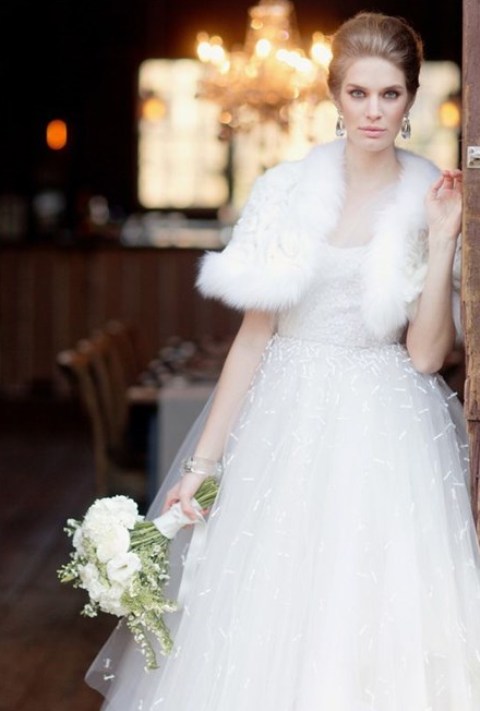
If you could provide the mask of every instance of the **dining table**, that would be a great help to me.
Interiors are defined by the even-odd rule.
[[[179,375],[158,390],[156,415],[151,419],[149,438],[149,465],[148,480],[149,498],[151,502],[162,484],[183,442],[207,403],[215,387],[215,381],[191,381]]]

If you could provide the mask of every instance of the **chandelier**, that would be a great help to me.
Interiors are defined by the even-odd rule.
[[[197,37],[197,54],[204,66],[204,74],[199,84],[198,97],[212,101],[219,106],[219,120],[223,128],[220,135],[226,138],[236,131],[248,131],[260,122],[274,122],[284,129],[289,129],[291,107],[298,102],[304,102],[313,107],[328,96],[327,81],[327,71],[331,56],[329,39],[319,32],[314,32],[309,57],[302,47],[296,21],[293,4],[287,0],[260,0],[259,4],[250,8],[248,27],[243,47],[229,51],[225,48],[221,36],[210,36],[202,31]]]

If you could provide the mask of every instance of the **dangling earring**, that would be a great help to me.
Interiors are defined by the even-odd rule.
[[[409,115],[410,114],[406,113],[402,121],[401,128],[401,135],[403,139],[409,139],[411,136],[411,126],[410,122]]]
[[[337,137],[343,137],[346,135],[346,131],[344,121],[343,115],[339,112],[338,114],[335,131]]]

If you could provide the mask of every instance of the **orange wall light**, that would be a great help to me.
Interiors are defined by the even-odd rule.
[[[61,150],[66,146],[68,134],[67,125],[64,120],[56,119],[48,122],[46,129],[46,141],[49,148],[53,150]]]

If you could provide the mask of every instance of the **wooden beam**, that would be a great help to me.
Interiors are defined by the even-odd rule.
[[[464,209],[462,237],[463,241],[462,260],[463,275],[462,288],[462,311],[465,336],[466,367],[465,414],[467,420],[470,443],[470,466],[471,500],[477,531],[480,537],[480,330],[480,168],[468,168],[467,153],[469,146],[480,146],[480,84],[478,70],[480,63],[480,3],[476,0],[463,0],[463,63],[462,138],[462,165],[464,173]]]

